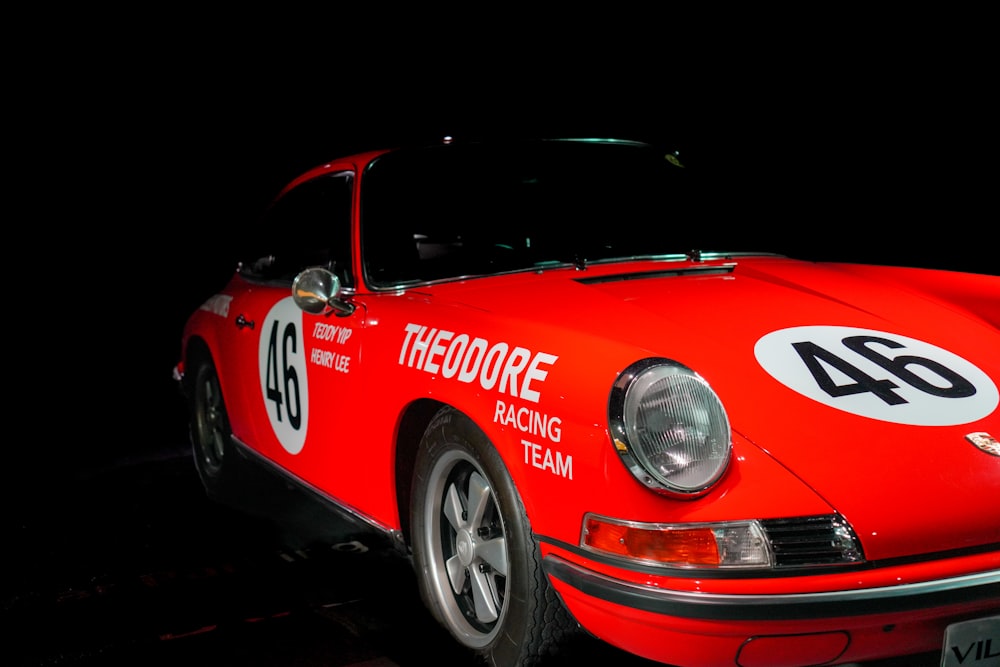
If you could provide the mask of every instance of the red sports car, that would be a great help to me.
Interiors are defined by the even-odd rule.
[[[329,161],[292,180],[243,240],[247,246],[235,273],[186,323],[176,375],[190,403],[195,462],[209,493],[238,488],[238,465],[254,459],[325,498],[392,542],[412,562],[425,605],[456,640],[500,667],[536,664],[580,629],[621,649],[665,664],[757,667],[851,663],[935,651],[946,665],[998,664],[1000,647],[1000,276],[802,260],[756,250],[753,222],[727,225],[711,218],[712,192],[672,153],[634,142],[605,140],[446,142],[366,153]]]

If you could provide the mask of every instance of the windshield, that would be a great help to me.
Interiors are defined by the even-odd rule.
[[[363,174],[361,208],[362,249],[367,280],[376,287],[575,264],[580,265],[623,258],[682,254],[693,249],[715,250],[701,245],[703,200],[692,187],[689,173],[668,154],[643,144],[589,141],[548,141],[500,145],[456,144],[397,151],[378,158]]]

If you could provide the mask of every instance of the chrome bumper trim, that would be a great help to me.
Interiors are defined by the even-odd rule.
[[[670,590],[622,581],[584,568],[555,555],[548,555],[543,562],[543,569],[548,575],[592,597],[639,610],[683,618],[744,621],[767,620],[794,620],[894,613],[959,604],[974,608],[985,601],[1000,611],[1000,570],[939,580],[886,587],[798,594],[752,595],[719,594]]]

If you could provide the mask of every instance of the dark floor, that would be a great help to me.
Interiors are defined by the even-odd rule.
[[[0,664],[22,667],[110,665],[248,667],[392,667],[481,664],[434,623],[419,600],[411,565],[375,539],[334,518],[315,500],[262,473],[252,481],[258,495],[239,506],[208,499],[201,488],[186,444],[180,440],[148,455],[116,458],[51,477],[45,487],[11,481],[3,531],[4,576],[0,580],[0,624],[6,641]],[[655,665],[582,635],[547,667],[601,662],[622,667],[651,667]],[[930,667],[939,663],[935,655],[881,663],[880,667]]]
[[[475,665],[479,662],[446,635],[420,604],[410,563],[348,524],[339,523],[310,498],[261,474],[254,504],[237,507],[207,499],[201,488],[185,445],[178,445],[154,456],[111,463],[66,475],[57,489],[20,493],[4,535],[5,569],[0,605],[6,646],[0,663],[8,665],[158,665],[380,667],[415,665]],[[650,664],[584,638],[558,664],[577,664],[584,655],[606,655],[622,666]]]

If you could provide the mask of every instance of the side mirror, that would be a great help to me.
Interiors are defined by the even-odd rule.
[[[340,291],[340,280],[333,272],[321,267],[312,267],[304,270],[295,277],[292,288],[293,299],[300,309],[311,314],[326,314],[334,311],[338,316],[344,316],[353,313],[355,306],[339,299]]]

